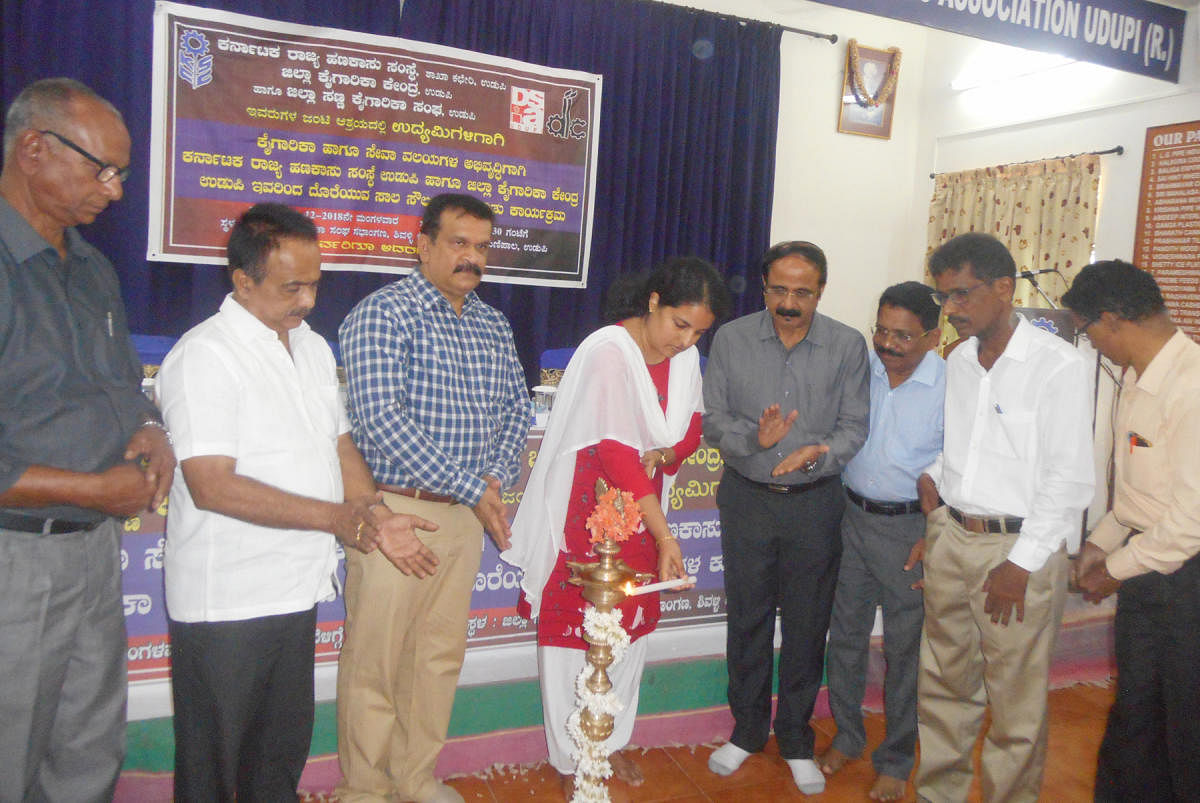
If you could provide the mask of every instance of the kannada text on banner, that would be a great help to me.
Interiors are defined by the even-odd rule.
[[[416,231],[424,206],[434,194],[464,192],[488,202],[496,216],[487,278],[501,282],[585,287],[598,136],[601,76],[534,65],[406,40],[297,25],[159,1],[154,12],[155,27],[149,260],[222,264],[229,230],[243,210],[260,201],[283,202],[309,214],[318,228],[323,268],[395,273],[413,268],[417,261]]]
[[[681,545],[686,572],[698,579],[694,589],[660,594],[661,628],[724,622],[725,612],[724,578],[718,513],[715,506],[715,494],[723,468],[719,451],[704,444],[682,464],[668,499],[668,524]],[[125,612],[128,637],[128,675],[130,682],[163,680],[169,676],[170,651],[163,594],[163,558],[166,502],[156,511],[127,519],[121,553]],[[476,578],[466,627],[469,648],[535,642],[536,624],[516,614],[521,572],[502,561],[491,539],[487,539]],[[315,655],[316,664],[336,663],[344,637],[344,601],[340,598],[318,604]],[[503,496],[510,515],[515,513],[541,442],[542,430],[532,430],[521,460],[521,478]],[[339,559],[338,576],[344,584],[344,567]]]
[[[1147,128],[1134,250],[1134,264],[1153,273],[1174,320],[1191,338],[1200,340],[1200,121]]]

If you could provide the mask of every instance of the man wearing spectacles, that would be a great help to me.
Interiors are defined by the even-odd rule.
[[[982,789],[985,801],[1035,801],[1039,797],[1046,747],[1048,670],[1065,600],[1067,567],[1066,544],[1078,549],[1080,514],[1092,499],[1093,480],[1090,394],[1086,364],[1078,351],[1062,340],[1014,316],[1012,305],[1016,265],[1002,242],[983,233],[967,233],[951,239],[931,254],[929,266],[944,313],[965,340],[947,359],[944,446],[942,454],[917,482],[927,520],[924,571],[925,622],[921,649],[918,704],[921,761],[915,782],[919,797],[932,801],[966,801],[972,778],[971,754],[987,700],[992,721],[981,753]]]
[[[939,311],[928,286],[913,280],[890,287],[882,294],[872,332],[870,430],[866,443],[848,464],[842,475],[848,503],[841,524],[842,553],[828,640],[827,674],[830,705],[838,731],[829,750],[818,759],[821,769],[830,776],[861,755],[867,744],[862,715],[870,641],[877,605],[883,610],[883,644],[886,666],[884,685],[886,736],[871,758],[877,776],[868,794],[872,800],[889,801],[903,799],[914,762],[917,727],[917,674],[923,615],[920,563],[926,522],[917,495],[917,478],[942,450],[945,365],[937,353]]]
[[[861,333],[816,312],[827,278],[826,254],[811,242],[781,242],[767,251],[761,263],[765,308],[721,327],[715,336],[704,381],[704,434],[720,451],[726,466],[718,492],[727,604],[728,699],[735,722],[730,741],[710,755],[708,767],[724,776],[735,772],[750,754],[764,749],[772,726],[771,707],[773,649],[776,609],[782,622],[778,707],[773,724],[779,749],[800,792],[813,795],[824,790],[824,776],[813,759],[814,733],[809,723],[822,677],[825,642],[840,553],[839,527],[845,503],[840,481],[841,470],[867,439],[869,397],[867,353]]]
[[[1076,565],[1076,579],[1087,600],[1097,602],[1116,591],[1115,652],[1119,683],[1099,753],[1095,785],[1096,801],[1193,799],[1200,787],[1200,687],[1195,676],[1200,663],[1200,429],[1200,346],[1174,325],[1153,275],[1116,259],[1086,266],[1061,300],[1098,350],[1127,371],[1119,399],[1114,436],[1115,484],[1113,506],[1091,533]]]
[[[127,646],[122,602],[119,551],[122,519],[144,509],[157,509],[169,489],[176,461],[156,409],[140,390],[142,370],[129,338],[117,277],[110,263],[77,233],[75,226],[92,222],[111,202],[121,199],[130,157],[130,137],[116,108],[73,79],[36,81],[17,96],[5,116],[3,169],[0,173],[0,389],[0,566],[6,567],[0,583],[0,748],[0,800],[98,800],[111,798],[124,755]]]

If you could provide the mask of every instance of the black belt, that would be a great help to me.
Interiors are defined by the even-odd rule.
[[[730,471],[749,484],[771,493],[778,494],[794,494],[807,492],[831,483],[840,481],[840,474],[828,475],[809,483],[799,484],[787,484],[763,483],[748,478],[736,471],[727,467]]]
[[[922,512],[919,500],[902,502],[878,501],[863,497],[847,486],[845,490],[850,500],[868,513],[890,516],[904,515]]]
[[[46,518],[8,512],[0,511],[0,529],[6,529],[21,532],[45,534],[61,534],[75,532],[91,531],[100,525],[104,520],[92,521],[79,521],[64,519]]]
[[[967,515],[953,507],[947,505],[947,509],[950,516],[969,532],[981,533],[993,533],[1018,534],[1024,519],[1017,517],[979,517]]]

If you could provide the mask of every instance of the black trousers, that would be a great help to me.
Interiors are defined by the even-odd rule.
[[[1117,691],[1099,753],[1095,790],[1096,801],[1194,801],[1200,793],[1200,641],[1200,556],[1195,556],[1173,575],[1150,573],[1123,582],[1119,591],[1115,625],[1115,647],[1118,675]]]
[[[308,611],[232,622],[168,623],[171,640],[175,746],[175,801],[293,801],[310,748],[314,715],[314,641],[316,606]]]
[[[784,759],[813,757],[814,735],[810,722],[822,678],[825,646],[841,550],[839,528],[846,501],[839,481],[826,482],[803,493],[775,494],[726,469],[718,490],[727,610],[727,662],[729,678],[728,697],[735,724],[730,741],[747,752],[762,750],[770,734],[775,618],[778,608],[781,626],[778,697],[774,726],[779,752]]]

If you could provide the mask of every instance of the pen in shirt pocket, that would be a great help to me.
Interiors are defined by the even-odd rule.
[[[106,315],[107,329],[108,335],[111,340],[114,336],[113,314],[110,310]]]
[[[1135,447],[1152,447],[1151,443],[1139,434],[1129,430],[1128,435],[1130,453],[1132,454]]]

